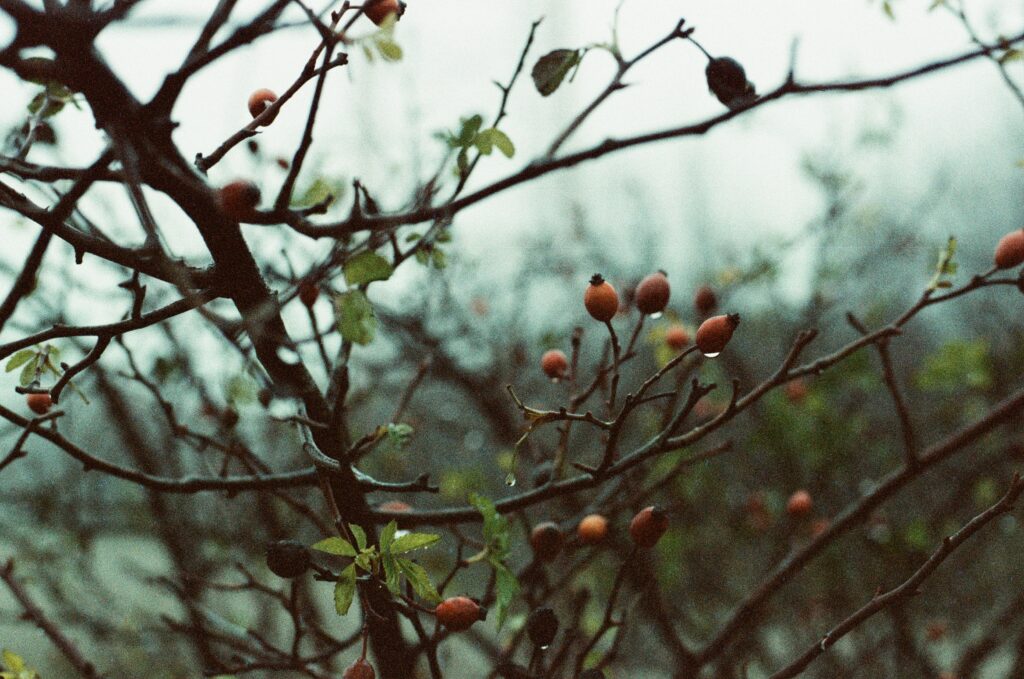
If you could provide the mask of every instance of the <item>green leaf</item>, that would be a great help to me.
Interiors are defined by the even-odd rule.
[[[890,0],[884,0],[882,4],[883,11],[887,15],[890,20],[895,20],[894,12]]]
[[[407,533],[395,539],[391,546],[390,550],[392,554],[401,554],[424,548],[440,540],[440,536],[435,534],[415,533]]]
[[[439,270],[444,269],[447,265],[447,260],[445,252],[439,248],[434,248],[431,253],[431,263],[434,268]]]
[[[20,375],[19,381],[21,386],[26,387],[35,379],[38,365],[39,363],[39,355],[35,355],[29,362],[25,364]]]
[[[514,574],[503,563],[496,561],[490,561],[495,571],[496,599],[497,609],[496,613],[497,627],[500,631],[506,619],[512,602],[520,590],[520,586]]]
[[[394,556],[386,552],[381,555],[381,563],[384,569],[385,575],[385,580],[388,590],[395,594],[400,594],[400,581],[401,571]]]
[[[399,568],[420,598],[433,603],[439,602],[441,598],[425,569],[414,561],[399,558],[396,561]]]
[[[231,377],[225,387],[226,399],[228,403],[236,405],[249,404],[255,402],[257,398],[258,388],[254,380],[248,374],[240,374]]]
[[[483,535],[491,551],[499,560],[504,558],[508,553],[510,541],[510,528],[508,520],[497,512],[494,504],[489,499],[474,493],[469,496],[468,501],[483,515]]]
[[[296,208],[314,206],[330,198],[328,205],[332,203],[344,194],[346,185],[340,181],[332,184],[322,178],[317,177],[305,190],[300,196],[293,198],[291,206]]]
[[[380,537],[380,548],[382,555],[390,554],[393,541],[394,541],[397,530],[397,522],[393,520],[382,529]]]
[[[389,441],[395,448],[403,448],[408,445],[414,432],[413,427],[407,424],[401,423],[389,423],[386,427],[386,435]]]
[[[358,290],[353,290],[339,295],[335,299],[335,308],[338,328],[343,338],[361,345],[369,344],[374,338],[377,325],[377,320],[371,304],[363,292]]]
[[[1024,52],[1018,49],[1009,49],[997,59],[1001,65],[1024,58]]]
[[[385,60],[394,62],[402,60],[403,52],[401,48],[398,44],[388,37],[381,36],[374,40],[378,51]]]
[[[462,127],[456,139],[457,146],[465,147],[472,145],[482,125],[483,121],[481,116],[478,114],[462,120]]]
[[[464,147],[457,156],[457,170],[459,177],[464,176],[468,173],[469,167],[468,153]]]
[[[503,132],[495,128],[491,128],[492,140],[495,146],[508,158],[512,158],[515,153],[515,147],[510,138]]]
[[[365,531],[358,524],[349,524],[349,528],[355,538],[359,550],[362,551],[366,549],[368,543]]]
[[[334,600],[336,612],[342,616],[346,615],[354,598],[356,587],[356,573],[354,565],[349,565],[340,574],[334,590]]]
[[[346,262],[343,268],[345,279],[350,286],[357,286],[376,281],[387,280],[393,274],[393,268],[388,260],[374,252],[364,252],[353,257]]]
[[[37,355],[36,349],[24,349],[16,353],[9,359],[5,369],[6,372],[11,372],[19,367],[23,365]]]
[[[536,88],[542,96],[548,96],[558,89],[566,76],[580,61],[581,55],[579,50],[571,49],[557,49],[541,57],[534,66],[531,73]]]
[[[331,537],[320,541],[311,546],[312,549],[323,552],[339,556],[351,557],[355,557],[357,553],[356,549],[346,540],[340,537]]]
[[[2,655],[5,667],[9,670],[16,673],[21,672],[27,669],[25,664],[22,658],[13,652],[7,649],[4,649]]]
[[[490,155],[493,149],[492,132],[493,128],[484,130],[477,134],[473,143],[482,155]]]

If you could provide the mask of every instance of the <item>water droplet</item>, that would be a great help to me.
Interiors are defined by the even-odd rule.
[[[551,383],[556,384],[560,383],[561,379],[560,377],[551,377],[550,379]]]
[[[277,357],[283,362],[289,365],[297,365],[300,361],[300,355],[291,347],[282,346],[277,349]]]
[[[650,319],[655,320],[659,319],[663,316],[663,312],[662,313],[661,311],[650,314]]]
[[[515,486],[517,482],[516,476],[514,472],[509,472],[505,479],[505,484],[510,487]]]
[[[544,651],[551,647],[550,646],[549,644],[545,645],[541,645],[539,648],[543,651]]]
[[[705,353],[702,352],[704,357],[707,358],[712,359],[720,355],[721,352],[717,352]]]

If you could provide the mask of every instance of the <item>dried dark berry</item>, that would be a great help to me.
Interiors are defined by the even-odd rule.
[[[554,639],[559,627],[559,622],[557,617],[552,609],[547,607],[544,607],[533,610],[528,617],[526,625],[527,633],[531,641],[535,646],[542,647],[550,646]]]

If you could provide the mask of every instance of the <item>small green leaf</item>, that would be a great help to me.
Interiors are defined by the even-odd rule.
[[[483,121],[481,116],[478,114],[462,120],[462,127],[456,139],[457,145],[465,148],[472,145],[482,125]]]
[[[415,254],[415,258],[417,262],[425,266],[429,265],[430,261],[430,250],[423,248],[418,248]]]
[[[884,0],[882,4],[883,10],[890,20],[895,20],[894,12],[890,0]]]
[[[441,598],[425,569],[414,561],[400,558],[396,560],[399,568],[411,585],[416,593],[420,598],[432,603],[438,603]]]
[[[492,133],[493,127],[479,132],[475,138],[473,143],[482,155],[490,155],[493,149]]]
[[[354,598],[356,587],[356,573],[354,565],[349,565],[340,574],[334,590],[334,600],[336,612],[342,616],[346,615]]]
[[[254,380],[248,374],[239,374],[230,378],[225,388],[226,399],[230,404],[239,405],[249,404],[256,401],[258,392],[258,388]]]
[[[335,308],[338,328],[343,338],[361,345],[369,344],[374,338],[377,325],[377,320],[371,304],[363,292],[358,290],[353,290],[339,295],[335,299]]]
[[[356,549],[345,539],[338,537],[331,537],[320,541],[311,546],[312,549],[323,552],[339,556],[351,557],[355,557],[357,553]]]
[[[496,617],[499,631],[506,620],[511,603],[520,590],[520,586],[514,574],[503,563],[491,560],[491,563],[495,571],[496,600],[497,608]]]
[[[495,146],[508,158],[512,158],[515,153],[515,147],[510,138],[503,132],[492,127],[491,132],[492,140]]]
[[[1018,49],[1009,49],[998,58],[999,64],[1004,64],[1024,58],[1024,52]]]
[[[363,252],[353,257],[346,262],[343,268],[345,279],[350,286],[356,286],[375,281],[387,280],[393,274],[393,267],[388,260],[374,252]]]
[[[381,36],[376,39],[375,43],[378,51],[385,60],[394,62],[402,60],[403,52],[400,46],[388,37]]]
[[[434,248],[431,253],[431,263],[434,268],[439,270],[444,269],[447,265],[447,260],[445,252],[439,248]]]
[[[29,361],[38,354],[34,349],[24,349],[16,353],[9,359],[5,369],[6,372],[11,372]]]
[[[390,550],[392,554],[401,554],[424,548],[440,540],[440,536],[435,534],[415,533],[407,533],[394,540]]]
[[[390,554],[393,541],[394,541],[397,530],[397,522],[393,520],[382,529],[379,541],[380,545],[381,554]]]
[[[391,592],[396,594],[400,593],[400,581],[401,571],[394,556],[389,553],[382,553],[381,559],[381,563],[384,569],[386,585]]]
[[[464,147],[457,156],[457,172],[460,177],[464,176],[468,173],[469,167],[468,153]]]
[[[537,90],[543,96],[548,96],[558,89],[566,76],[579,61],[581,57],[580,51],[573,49],[557,49],[541,57],[533,68],[531,74]]]
[[[13,652],[7,649],[4,649],[2,655],[5,667],[9,670],[16,673],[21,672],[27,669],[25,664],[22,658]]]
[[[414,431],[413,427],[407,424],[401,423],[389,423],[386,427],[386,435],[390,444],[397,448],[403,448],[408,445]]]
[[[358,524],[349,524],[349,528],[355,539],[359,550],[362,551],[366,549],[368,543],[365,531]]]
[[[291,206],[296,208],[307,207],[319,204],[329,198],[331,204],[344,194],[346,186],[341,180],[334,183],[330,183],[324,179],[317,177],[305,190],[300,196],[293,198]]]
[[[29,385],[36,377],[37,368],[39,363],[39,356],[35,355],[29,362],[24,365],[19,379],[20,385],[24,387]]]

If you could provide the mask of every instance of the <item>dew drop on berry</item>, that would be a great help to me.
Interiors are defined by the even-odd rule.
[[[659,319],[663,316],[663,312],[659,311],[654,313],[650,314],[650,319],[654,320],[658,320]]]
[[[514,472],[509,472],[505,479],[505,483],[508,487],[512,487],[516,485],[517,481],[516,476]]]
[[[702,352],[704,357],[707,358],[711,359],[715,358],[720,355],[721,352],[717,352],[705,353]]]
[[[551,377],[549,381],[553,384],[557,384],[561,382],[561,378],[556,376],[557,377]]]

